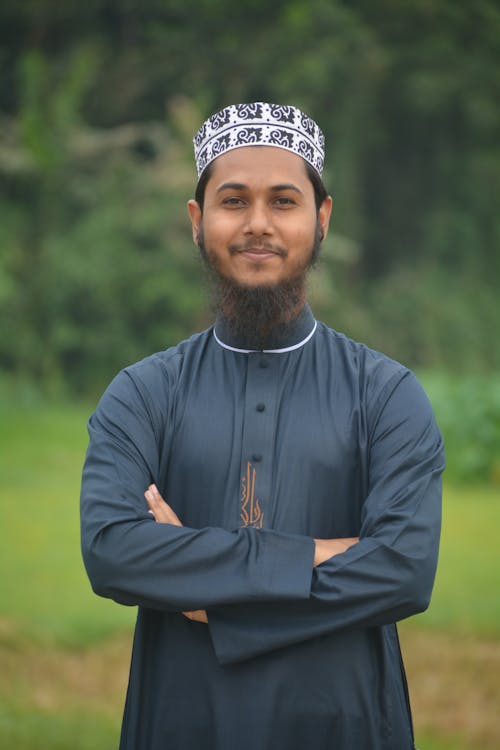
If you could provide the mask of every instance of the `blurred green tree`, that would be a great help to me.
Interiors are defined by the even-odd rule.
[[[500,81],[500,8],[495,0],[460,5],[452,0],[355,0],[277,0],[272,4],[259,0],[157,0],[150,2],[99,0],[83,5],[31,0],[20,4],[8,0],[0,9],[0,314],[0,369],[57,389],[66,386],[77,392],[101,388],[117,368],[151,351],[168,345],[208,322],[200,288],[201,275],[183,207],[195,184],[190,138],[204,116],[231,101],[265,99],[291,102],[308,109],[324,128],[328,146],[326,180],[335,198],[333,234],[324,248],[323,273],[313,284],[314,307],[326,322],[414,366],[480,371],[499,368],[500,358],[498,291],[500,220],[496,205],[500,184]]]

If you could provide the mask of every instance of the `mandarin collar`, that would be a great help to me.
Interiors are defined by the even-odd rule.
[[[310,307],[306,304],[297,317],[288,323],[277,327],[272,331],[263,348],[258,350],[248,348],[244,339],[235,335],[231,331],[227,320],[221,313],[217,317],[213,330],[214,336],[218,344],[227,349],[243,353],[250,353],[254,351],[260,351],[268,353],[280,353],[294,350],[303,346],[314,334],[317,324]]]

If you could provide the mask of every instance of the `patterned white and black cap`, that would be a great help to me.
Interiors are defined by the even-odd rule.
[[[318,125],[306,114],[294,106],[259,102],[227,106],[207,119],[202,125],[193,139],[198,178],[213,160],[224,153],[239,147],[250,146],[273,146],[288,150],[304,158],[321,176],[323,170],[325,151],[324,135]]]

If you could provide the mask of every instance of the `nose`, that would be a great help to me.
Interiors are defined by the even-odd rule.
[[[246,221],[244,229],[245,234],[261,236],[270,235],[273,233],[272,213],[268,205],[263,201],[256,201],[249,206],[248,206],[245,217]]]

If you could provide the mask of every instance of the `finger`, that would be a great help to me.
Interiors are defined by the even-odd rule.
[[[163,498],[158,491],[155,485],[150,485],[145,492],[144,494],[149,504],[157,504],[161,502],[165,502]]]
[[[159,492],[155,484],[151,484],[144,493],[147,504],[156,521],[161,523],[165,523],[181,527],[183,525],[175,512],[171,507],[164,499]]]
[[[194,622],[208,624],[208,618],[206,610],[194,610],[196,611],[183,612],[182,614],[188,619]]]
[[[161,509],[158,502],[149,488],[143,493],[149,509],[148,511],[153,517],[157,522],[161,520],[160,516],[161,512]]]
[[[144,494],[146,500],[148,505],[150,508],[154,507],[155,503],[155,499],[154,497],[148,489]]]
[[[154,483],[150,485],[149,489],[153,497],[157,500],[161,500],[163,501],[164,499],[160,493],[156,485]]]

